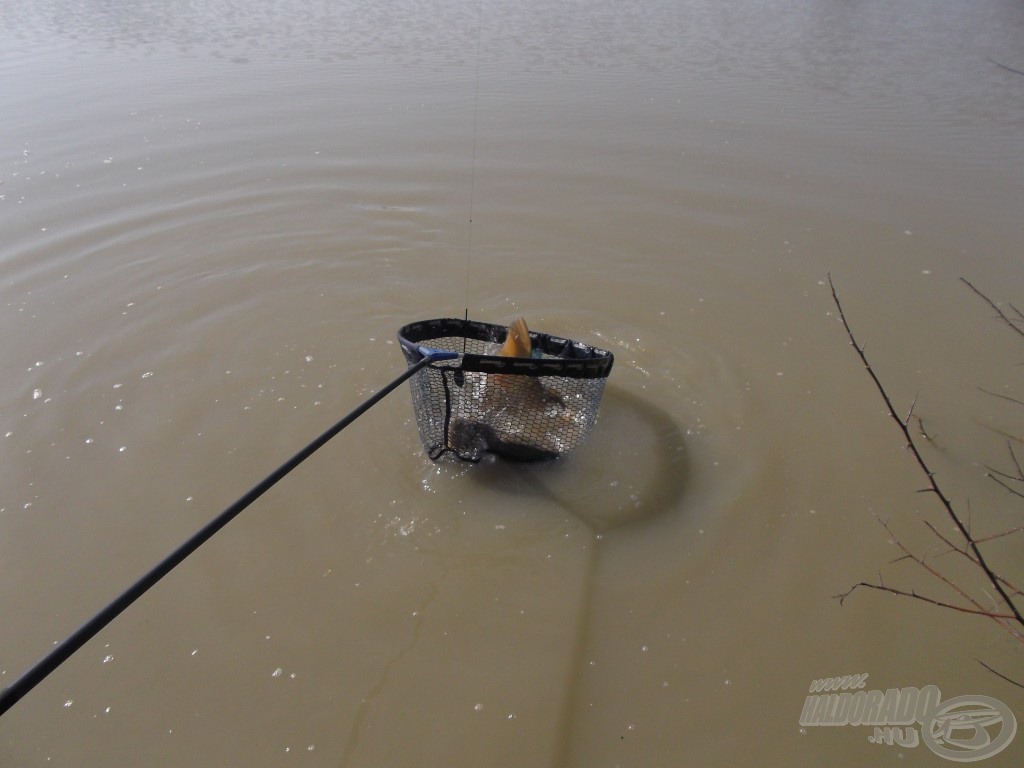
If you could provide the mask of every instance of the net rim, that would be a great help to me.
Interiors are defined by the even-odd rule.
[[[530,331],[533,347],[552,357],[534,359],[516,358],[460,352],[458,361],[441,363],[447,367],[458,367],[463,370],[508,375],[547,376],[560,376],[570,378],[607,378],[613,366],[614,356],[611,352],[570,339],[541,332]],[[397,335],[410,366],[418,362],[426,355],[419,349],[422,343],[452,340],[450,351],[460,351],[464,338],[495,344],[503,343],[507,332],[507,326],[457,318],[438,318],[410,323],[401,327]]]

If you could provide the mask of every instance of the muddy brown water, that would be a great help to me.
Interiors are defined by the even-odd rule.
[[[549,466],[432,464],[422,453],[405,389],[376,406],[183,564],[0,720],[0,765],[622,766],[947,764],[929,748],[870,743],[871,726],[802,727],[800,717],[812,680],[867,672],[867,689],[937,686],[944,696],[989,695],[1024,719],[1024,695],[975,661],[1024,678],[1021,646],[992,622],[865,590],[840,606],[834,596],[883,569],[889,584],[956,599],[919,569],[885,565],[900,555],[878,518],[919,551],[936,551],[922,520],[946,526],[837,321],[826,279],[831,273],[854,328],[901,409],[912,402],[933,438],[924,448],[951,496],[986,535],[1020,523],[1021,503],[984,478],[986,465],[1010,469],[1005,436],[1024,433],[1020,408],[981,389],[1021,398],[1021,344],[958,279],[965,276],[999,302],[1024,302],[1024,74],[1024,6],[1011,0],[961,2],[591,2],[158,2],[85,4],[0,2],[0,684],[7,683],[225,506],[404,367],[394,334],[407,321],[461,315],[496,323],[524,314],[533,328],[613,350],[617,358],[594,435],[578,452]],[[993,559],[1011,575],[1024,570],[1019,539],[990,544]],[[1021,765],[1024,736],[981,765]]]

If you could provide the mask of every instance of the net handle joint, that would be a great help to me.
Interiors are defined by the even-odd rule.
[[[453,360],[461,357],[459,352],[436,349],[421,345],[417,347],[417,351],[425,358],[429,358],[433,361]]]

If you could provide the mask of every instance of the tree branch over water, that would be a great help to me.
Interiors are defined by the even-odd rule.
[[[841,604],[858,588],[867,588],[907,597],[946,609],[986,617],[994,621],[1024,645],[1024,615],[1014,599],[1022,596],[1021,590],[997,572],[979,545],[1020,532],[1021,526],[991,536],[976,537],[971,530],[969,517],[965,521],[941,486],[920,450],[910,427],[916,396],[905,418],[899,416],[890,396],[869,361],[862,346],[858,342],[848,321],[830,274],[829,284],[839,316],[850,341],[886,406],[889,415],[899,428],[907,447],[928,484],[922,491],[935,496],[945,514],[953,524],[962,542],[952,541],[934,526],[926,523],[927,527],[948,549],[942,554],[959,553],[979,570],[998,597],[991,596],[986,588],[984,598],[973,595],[923,556],[914,553],[897,538],[886,523],[881,523],[904,555],[899,560],[910,560],[939,582],[960,596],[967,604],[958,604],[926,596],[914,590],[899,589],[884,584],[880,573],[878,583],[860,582],[838,597]],[[1010,474],[990,469],[987,476],[1017,496],[1023,495],[1013,484],[1024,483],[1024,472],[1011,444],[1010,454],[1015,469]],[[961,278],[968,287],[989,304],[1003,322],[1017,333],[1024,336],[1021,326],[1024,314],[1011,305],[1017,319],[1010,318],[989,298],[965,279]]]

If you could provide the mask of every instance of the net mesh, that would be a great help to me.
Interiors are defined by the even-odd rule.
[[[457,319],[439,319],[413,323],[402,328],[397,335],[410,367],[425,357],[419,347],[462,353],[458,359],[433,362],[410,378],[414,411],[422,443],[433,461],[448,453],[468,461],[479,461],[486,452],[524,461],[554,458],[578,447],[594,426],[605,382],[613,364],[613,354],[578,342],[541,333],[530,333],[534,357],[530,358],[501,357],[496,354],[508,331],[502,326]]]

